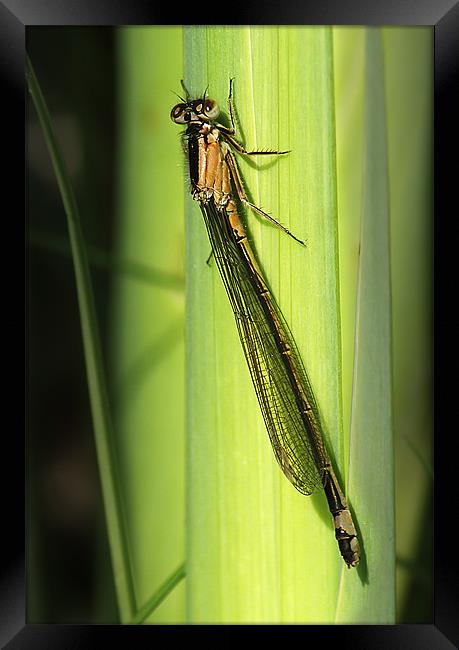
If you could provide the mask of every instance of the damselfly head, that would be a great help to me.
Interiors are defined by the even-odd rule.
[[[220,113],[219,107],[216,101],[204,96],[202,99],[190,100],[178,104],[173,107],[170,114],[172,121],[178,124],[184,124],[210,122],[216,119]]]

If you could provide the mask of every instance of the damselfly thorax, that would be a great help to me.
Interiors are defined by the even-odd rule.
[[[220,136],[220,129],[203,122],[196,136],[193,128],[188,138],[188,156],[190,167],[190,177],[192,181],[192,198],[203,203],[213,200],[219,210],[225,210],[233,228],[239,238],[246,238],[246,233],[237,211],[237,207],[232,195],[231,178],[229,163],[231,152],[228,145]]]

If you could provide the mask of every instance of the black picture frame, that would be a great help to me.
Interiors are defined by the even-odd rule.
[[[432,25],[435,29],[435,203],[434,235],[435,241],[435,361],[435,423],[434,618],[431,625],[356,626],[282,626],[280,643],[285,643],[285,634],[300,633],[305,642],[332,643],[355,648],[450,648],[459,643],[458,602],[455,557],[456,546],[454,498],[457,494],[457,484],[450,469],[455,458],[455,433],[453,423],[458,419],[451,406],[455,404],[455,381],[449,379],[448,368],[456,368],[454,340],[448,329],[455,324],[447,307],[446,290],[454,284],[455,238],[451,236],[456,220],[453,210],[458,171],[453,156],[458,142],[456,121],[459,107],[454,91],[459,82],[459,5],[451,0],[401,0],[382,3],[376,0],[298,4],[290,1],[278,3],[233,2],[227,16],[216,22],[279,24]],[[22,400],[23,368],[16,354],[5,372],[11,395],[18,396],[19,404],[8,403],[11,420],[3,439],[3,467],[8,469],[2,509],[4,550],[0,584],[1,640],[9,648],[92,648],[114,641],[139,647],[157,641],[163,631],[170,638],[176,634],[206,634],[206,641],[235,640],[235,635],[246,634],[245,626],[226,627],[222,636],[220,626],[178,626],[113,626],[25,625],[24,510],[24,404]],[[3,160],[7,162],[8,177],[16,181],[5,186],[5,197],[10,194],[15,210],[3,221],[4,237],[18,245],[7,247],[14,252],[16,268],[23,268],[23,215],[24,177],[25,37],[26,27],[34,25],[116,25],[172,23],[177,16],[169,16],[163,6],[134,0],[124,5],[87,0],[76,3],[48,0],[32,3],[26,0],[4,0],[0,5],[0,68],[3,85],[2,102],[8,131],[2,138]],[[10,348],[24,350],[24,339],[17,324],[24,311],[22,295],[10,282],[4,282],[4,304],[8,304],[9,339],[19,338]],[[184,24],[198,22],[190,4],[187,15],[180,14]],[[279,634],[279,628],[270,626],[269,635]],[[426,521],[426,529],[433,523]]]

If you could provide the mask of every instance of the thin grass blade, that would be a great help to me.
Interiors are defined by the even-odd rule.
[[[134,611],[134,596],[121,509],[118,479],[112,449],[113,433],[102,354],[99,337],[98,326],[87,256],[77,203],[69,179],[53,130],[50,115],[29,58],[27,56],[27,81],[40,121],[53,165],[66,213],[74,266],[88,384],[97,453],[116,591],[121,623],[130,620]]]
[[[365,90],[364,171],[354,361],[354,372],[351,414],[349,479],[348,488],[361,532],[362,559],[357,572],[349,576],[343,571],[336,611],[336,623],[395,623],[395,568],[394,481],[392,393],[391,292],[389,226],[389,194],[387,168],[387,149],[383,61],[380,29],[366,29],[365,60]]]

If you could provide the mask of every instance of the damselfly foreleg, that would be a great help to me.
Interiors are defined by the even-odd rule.
[[[232,90],[234,78],[230,78],[230,85],[228,99],[228,108],[231,124],[231,129],[218,125],[219,130],[224,134],[225,138],[240,154],[247,155],[283,155],[288,153],[291,151],[279,151],[275,150],[251,151],[246,150],[234,137],[236,134],[236,123],[234,113],[232,97],[233,95]]]
[[[225,161],[226,161],[239,198],[244,205],[256,212],[275,225],[285,233],[304,246],[304,242],[291,233],[288,229],[275,219],[258,207],[249,201],[242,184],[242,180],[239,172],[235,158],[229,149],[226,149],[225,156]]]
[[[253,155],[284,155],[290,153],[290,150],[282,151],[272,150],[252,151],[248,151],[230,134],[224,132],[224,136],[226,141],[230,143],[240,154],[252,156]]]
[[[230,83],[228,99],[228,106],[229,112],[232,128],[231,134],[236,136],[236,123],[234,117],[233,109],[232,96],[232,92],[233,78],[230,78]]]

